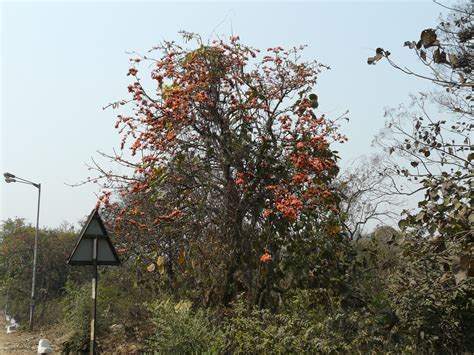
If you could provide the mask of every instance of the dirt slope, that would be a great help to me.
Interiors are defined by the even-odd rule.
[[[19,331],[9,334],[6,333],[6,324],[5,319],[2,312],[0,318],[0,355],[15,354],[37,354],[37,347],[38,343],[41,338],[45,338],[51,341],[45,333],[41,331],[30,332],[24,331]],[[58,349],[56,348],[54,342],[52,343],[53,349]]]

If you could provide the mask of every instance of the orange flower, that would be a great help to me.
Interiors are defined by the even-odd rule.
[[[331,194],[328,190],[324,190],[322,194],[324,198],[327,198],[331,196]]]
[[[128,74],[126,75],[130,75],[135,76],[137,74],[138,70],[134,68],[130,68]]]
[[[298,184],[300,184],[304,183],[307,178],[307,176],[303,174],[299,173],[299,174],[294,175],[292,179],[293,183]]]
[[[179,217],[182,213],[179,209],[174,209],[169,213],[164,215],[160,215],[158,218],[154,223],[158,225],[160,219],[161,220],[173,221]],[[157,222],[158,220],[158,223]]]
[[[176,133],[174,132],[170,132],[166,134],[166,139],[170,141],[173,140],[174,140],[175,136],[176,138]]]
[[[329,206],[328,204],[328,209],[335,213],[339,212],[338,211],[337,207],[333,206],[335,205],[330,204]]]
[[[268,261],[271,261],[272,259],[272,255],[266,250],[264,254],[260,257],[260,261],[264,263]]]
[[[257,176],[253,173],[249,171],[246,171],[242,172],[238,172],[236,175],[235,180],[234,180],[237,185],[245,185],[248,180],[256,177]]]

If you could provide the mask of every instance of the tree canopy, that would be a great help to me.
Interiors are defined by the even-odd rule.
[[[222,297],[229,300],[235,296],[236,274],[259,269],[258,263],[282,260],[282,250],[307,238],[310,231],[316,227],[330,237],[339,234],[339,196],[331,184],[338,173],[337,154],[329,147],[333,141],[343,142],[347,139],[338,132],[336,122],[316,113],[318,97],[314,90],[318,75],[325,66],[316,62],[301,61],[301,47],[286,50],[280,47],[268,48],[264,54],[241,43],[238,37],[231,37],[229,41],[217,40],[205,45],[196,34],[184,33],[184,39],[197,44],[196,48],[187,49],[168,41],[152,50],[162,55],[156,59],[149,56],[135,56],[128,74],[134,81],[128,86],[134,111],[132,115],[119,115],[116,127],[123,135],[122,150],[130,150],[131,160],[123,154],[112,157],[118,163],[133,168],[133,174],[125,177],[106,173],[105,192],[101,200],[107,207],[112,192],[118,192],[127,202],[113,204],[116,222],[134,225],[152,240],[155,249],[146,250],[166,257],[166,264],[184,263],[184,257],[196,246],[207,260],[217,260],[216,265],[225,265],[226,274],[219,284],[223,285]],[[152,83],[145,85],[140,75],[144,63],[151,63],[144,75],[149,75]],[[247,276],[244,289],[253,290],[254,276]]]

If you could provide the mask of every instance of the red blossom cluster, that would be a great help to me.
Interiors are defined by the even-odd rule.
[[[299,212],[303,206],[303,202],[294,195],[290,193],[286,190],[282,190],[277,193],[275,197],[275,206],[278,211],[291,222],[297,221],[296,220]]]
[[[294,223],[302,211],[327,204],[323,200],[332,198],[327,185],[337,173],[336,160],[328,147],[332,141],[344,141],[345,137],[336,132],[334,124],[322,116],[315,116],[314,104],[309,95],[322,66],[316,63],[298,63],[298,52],[301,48],[286,50],[280,47],[269,48],[261,60],[255,59],[260,51],[242,45],[238,36],[232,36],[229,43],[219,40],[213,41],[211,45],[200,45],[196,50],[187,50],[175,45],[162,46],[163,56],[157,60],[152,60],[151,78],[155,83],[153,90],[145,90],[139,78],[137,66],[151,60],[146,57],[134,58],[128,74],[134,77],[134,82],[127,87],[135,104],[133,116],[118,116],[116,127],[123,135],[122,150],[127,144],[133,157],[140,151],[140,162],[132,165],[140,179],[131,182],[128,189],[123,189],[122,194],[146,192],[158,177],[156,166],[167,166],[177,154],[194,150],[200,154],[204,151],[220,151],[207,159],[215,159],[214,165],[229,166],[230,174],[225,174],[242,194],[259,187],[269,193],[262,217],[280,216]],[[236,136],[248,137],[256,147],[253,151],[254,157],[238,156],[230,147]],[[171,206],[168,213],[160,214],[155,223],[162,221],[174,221],[186,211],[178,206]],[[275,157],[282,168],[277,169],[268,162]],[[288,99],[296,95],[300,99],[288,106]],[[111,194],[103,196],[100,201],[107,205]],[[175,183],[181,183],[176,177]],[[332,211],[338,211],[333,205]]]
[[[234,180],[236,185],[237,185],[243,188],[244,189],[248,188],[250,182],[254,177],[255,179],[255,174],[251,172],[245,171],[247,172],[238,172]]]
[[[260,256],[260,261],[263,263],[265,263],[272,260],[273,259],[272,254],[268,251],[270,250],[265,249],[264,252],[265,253]]]
[[[158,219],[155,220],[155,224],[157,224],[161,222],[162,221],[175,221],[182,213],[178,208],[174,209],[170,212],[166,214],[162,215],[159,216]]]

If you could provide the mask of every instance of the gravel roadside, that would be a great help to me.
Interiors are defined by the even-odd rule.
[[[47,339],[41,331],[36,332],[18,331],[8,334],[6,332],[6,324],[5,319],[2,312],[0,318],[0,355],[15,354],[37,354],[37,346],[40,339],[44,337]]]

